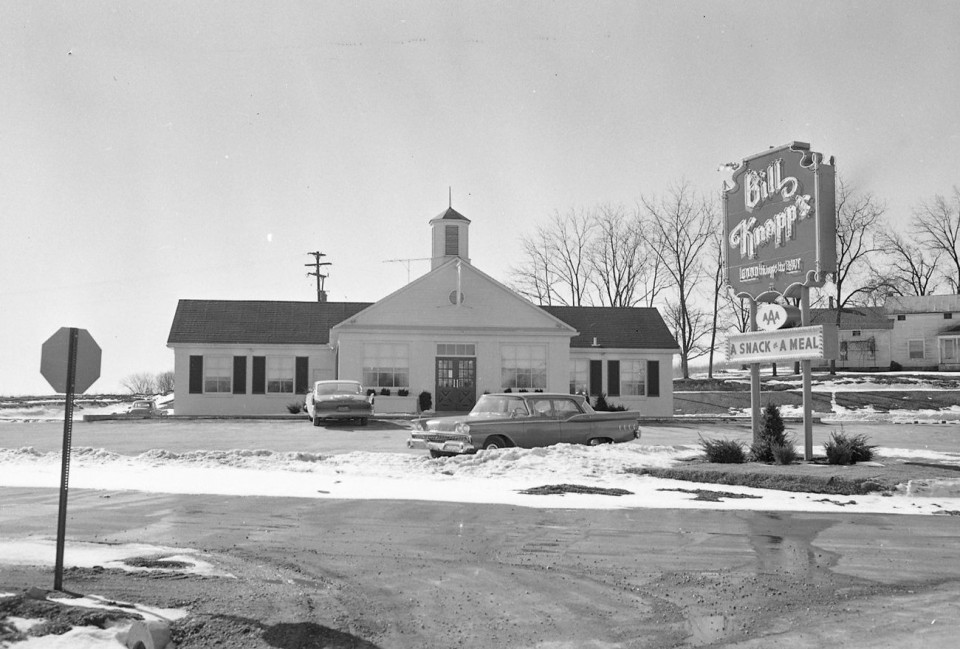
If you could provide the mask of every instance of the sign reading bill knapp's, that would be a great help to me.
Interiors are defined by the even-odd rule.
[[[765,301],[778,295],[798,298],[800,287],[822,286],[827,274],[836,272],[835,170],[833,164],[825,162],[822,155],[811,151],[806,143],[794,142],[744,159],[733,172],[732,185],[724,190],[725,262],[727,282],[735,294]]]

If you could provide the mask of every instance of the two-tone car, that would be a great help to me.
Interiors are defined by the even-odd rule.
[[[563,443],[594,445],[628,441],[640,438],[639,413],[635,411],[596,412],[582,395],[542,393],[498,393],[483,395],[467,416],[424,419],[414,421],[414,431],[406,444],[411,448],[425,448],[435,457],[472,453],[482,449],[486,450],[510,447],[531,448]]]
[[[316,381],[312,390],[306,395],[304,407],[307,414],[314,426],[321,426],[324,421],[338,421],[355,420],[361,425],[367,425],[369,419],[373,414],[373,407],[374,399],[372,395],[368,396],[359,382],[347,380],[324,380]]]

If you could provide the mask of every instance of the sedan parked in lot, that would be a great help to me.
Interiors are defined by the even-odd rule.
[[[638,412],[595,412],[582,395],[538,393],[502,393],[483,395],[466,417],[447,417],[415,421],[415,429],[407,443],[409,448],[427,448],[433,457],[437,457],[476,452],[480,449],[492,449],[508,447],[532,448],[562,443],[588,444],[593,445],[627,441],[640,438],[639,417]]]
[[[160,411],[153,400],[135,400],[124,414],[136,417],[156,417],[166,413],[164,411]]]
[[[320,426],[324,420],[356,420],[362,425],[366,425],[369,418],[373,413],[373,396],[367,396],[361,384],[355,381],[340,380],[315,381],[314,388],[305,397],[305,408],[309,417],[315,426]]]

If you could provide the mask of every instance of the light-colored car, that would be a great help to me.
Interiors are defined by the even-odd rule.
[[[345,380],[327,380],[315,382],[313,389],[305,397],[305,408],[308,416],[315,426],[319,426],[325,421],[357,420],[360,425],[367,425],[369,419],[373,414],[373,395],[367,396],[360,382]]]
[[[415,430],[406,444],[411,448],[427,448],[433,457],[447,456],[507,447],[533,448],[563,443],[596,445],[640,439],[639,414],[635,411],[595,412],[582,395],[539,393],[500,393],[483,395],[468,415],[459,417],[447,417],[419,420],[415,424]]]

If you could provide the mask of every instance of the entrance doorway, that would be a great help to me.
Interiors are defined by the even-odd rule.
[[[476,400],[476,359],[459,357],[449,358],[436,357],[436,411],[470,411],[475,404]]]

